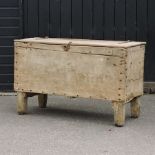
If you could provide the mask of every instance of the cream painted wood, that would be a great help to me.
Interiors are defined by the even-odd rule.
[[[23,115],[21,114],[26,114],[27,112],[27,94],[24,92],[18,92],[17,97],[17,110],[18,114]]]
[[[134,98],[131,102],[131,117],[134,118],[138,118],[140,114],[140,102],[139,97]]]
[[[15,40],[15,80],[14,87],[17,92],[21,92],[45,94],[51,94],[89,98],[109,100],[115,103],[120,103],[118,104],[114,104],[116,109],[119,109],[119,111],[114,110],[115,116],[115,121],[118,126],[123,125],[123,109],[121,107],[121,103],[126,103],[132,100],[136,97],[143,95],[143,76],[145,43],[141,42],[117,41],[106,41],[90,40],[68,39],[57,39],[31,38],[29,39]],[[120,124],[116,116],[122,115],[121,123]]]

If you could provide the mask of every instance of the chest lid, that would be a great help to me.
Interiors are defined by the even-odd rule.
[[[29,38],[25,39],[15,40],[15,42],[33,43],[37,43],[51,45],[62,45],[79,46],[84,46],[101,47],[110,47],[127,48],[141,45],[145,45],[145,42],[141,42],[127,41],[113,41],[101,40],[97,40],[81,39],[71,39],[55,38]]]

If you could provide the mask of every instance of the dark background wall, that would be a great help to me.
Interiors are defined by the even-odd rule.
[[[16,38],[17,37],[34,37],[38,36],[43,37],[47,36],[52,37],[82,38],[98,39],[115,40],[128,40],[143,41],[147,41],[146,53],[145,66],[145,81],[155,81],[155,68],[154,70],[155,62],[155,42],[155,0],[23,0],[23,7],[22,5],[23,16],[18,12],[15,16],[18,19],[11,18],[7,21],[11,24],[16,23],[15,28],[16,26],[19,30],[19,26],[24,29],[22,34],[21,30],[18,34],[8,34],[10,31],[2,32],[6,34],[0,34],[0,38],[4,35],[12,35]],[[12,46],[2,50],[0,45],[0,59],[1,67],[5,64],[12,66],[5,69],[3,66],[3,72],[0,67],[0,86],[3,85],[0,89],[1,91],[6,90],[12,89],[13,77],[13,52],[12,48],[13,42],[13,38],[9,41],[11,42],[7,41],[7,46]],[[17,3],[16,7],[19,12],[20,6],[19,4],[22,0],[2,0],[7,6],[7,2],[12,8]],[[6,42],[2,38],[2,46],[5,46]],[[7,55],[9,59],[5,60],[3,55]],[[13,16],[15,15],[10,12],[9,16]],[[0,12],[0,15],[4,17],[6,16]],[[1,17],[0,18],[0,31],[1,29]],[[0,1],[0,11],[2,6]],[[2,74],[7,74],[4,78]],[[5,87],[6,82],[9,87]],[[18,22],[22,21],[23,25]]]
[[[55,37],[82,38],[100,39],[113,40],[125,40],[146,41],[148,42],[146,51],[145,70],[145,81],[155,81],[155,68],[154,70],[155,63],[154,58],[155,60],[155,15],[155,0],[43,0],[24,0],[24,37],[43,36]]]
[[[22,36],[22,21],[21,10],[22,10],[20,1],[18,0],[0,0],[0,91],[12,91],[13,89],[13,81],[14,83],[13,74],[14,71],[13,66],[14,59],[13,40],[16,38],[21,38]]]

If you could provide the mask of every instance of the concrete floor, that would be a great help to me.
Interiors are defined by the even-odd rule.
[[[129,106],[127,106],[126,121],[126,125],[122,128],[113,127],[113,113],[110,103],[101,101],[86,99],[72,99],[61,97],[50,96],[48,102],[48,109],[39,109],[37,106],[37,99],[36,97],[29,99],[29,115],[20,116],[16,114],[16,96],[1,96],[0,99],[0,155],[154,155],[155,153],[155,95],[148,95],[141,98],[142,102],[142,111],[140,119],[131,119],[130,116]]]

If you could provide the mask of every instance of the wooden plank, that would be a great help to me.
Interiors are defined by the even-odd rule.
[[[0,27],[0,36],[18,36],[20,32],[20,28],[18,27]]]
[[[128,51],[127,59],[126,74],[127,78],[126,81],[126,94],[127,98],[134,98],[134,97],[143,95],[143,88],[144,66],[144,55],[145,47],[143,46],[140,46],[138,47],[129,48]]]
[[[72,34],[71,33],[71,9],[72,11],[71,6],[71,0],[62,0],[61,3],[61,37],[65,38],[66,36],[66,38],[70,38]]]
[[[0,46],[13,46],[14,43],[13,40],[18,38],[20,37],[14,36],[0,36]]]
[[[60,37],[61,35],[61,30],[60,32],[61,28],[61,15],[60,11],[61,7],[61,0],[54,0],[50,1],[50,37]]]
[[[20,26],[20,18],[0,18],[0,27],[9,27]]]
[[[83,38],[83,28],[82,24],[83,26],[82,21],[82,0],[77,0],[79,1],[75,0],[72,0],[72,37],[75,38]]]
[[[19,15],[19,8],[0,8],[0,17],[18,17]]]
[[[136,7],[137,3],[136,0],[129,0],[129,1],[127,0],[126,3],[126,39],[129,40],[136,40],[137,38],[137,20],[136,22],[137,18],[136,16],[137,14],[137,5]]]
[[[28,38],[28,0],[24,0],[23,3],[23,7],[24,5],[23,10],[23,36],[24,38]]]
[[[3,55],[13,55],[14,54],[14,50],[13,46],[0,46],[0,54]]]
[[[39,6],[38,4],[39,8],[38,7],[39,11],[39,24],[38,22],[39,26],[39,36],[44,37],[49,36],[49,10],[50,0],[46,0],[42,1],[44,0],[39,0]]]
[[[114,6],[115,3],[113,2],[116,0],[105,0],[104,11],[104,39],[109,40],[114,40],[114,25],[115,23],[114,20],[115,22],[114,9],[115,11]]]
[[[103,25],[103,4],[104,6],[103,0],[96,0],[98,1],[94,1],[93,8],[94,6],[93,19],[94,17],[93,21],[94,33],[93,37],[94,35],[94,39],[103,39],[103,28],[104,30]]]
[[[148,31],[148,23],[149,19],[147,18],[150,18],[148,14],[149,14],[150,9],[149,11],[148,8],[149,10],[148,4],[148,0],[140,0],[142,1],[137,1],[137,40],[142,41],[147,41],[146,51],[147,51],[149,52],[146,52],[145,65],[145,81],[147,81],[149,79],[150,75],[149,71],[150,69],[150,65],[152,66],[154,61],[152,62],[151,62],[149,57],[152,52],[154,53],[154,48],[151,47],[150,45],[150,41],[148,39],[149,36],[148,33],[149,32],[151,31]],[[150,14],[151,17],[153,15],[151,14]],[[152,50],[150,49],[152,48]]]
[[[28,13],[27,11],[28,15],[28,22],[27,24],[28,32],[27,36],[30,37],[34,37],[38,36],[39,29],[38,26],[38,0],[35,0],[31,1],[33,0],[28,0]]]
[[[93,34],[93,30],[92,29],[93,25],[93,21],[92,16],[93,15],[92,10],[93,7],[92,0],[83,0],[83,38],[88,39],[92,38]]]
[[[14,56],[12,55],[0,55],[0,64],[13,64],[14,62]]]
[[[6,1],[0,1],[0,7],[17,7],[19,3],[19,0],[10,0],[12,1],[8,0],[4,0]]]
[[[124,66],[119,64],[123,58],[111,56],[97,55],[93,55],[85,54],[60,52],[53,50],[46,50],[46,53],[43,49],[38,49],[26,48],[28,49],[20,48],[16,48],[15,71],[15,91],[24,91],[29,92],[31,91],[37,93],[51,94],[55,93],[59,95],[74,96],[86,97],[87,98],[89,97],[101,99],[117,100],[122,99],[120,100],[125,100],[124,98],[125,96],[123,87],[125,83],[124,79],[120,80],[121,77],[125,76],[123,70],[124,72]],[[76,47],[76,50],[81,50]],[[62,61],[56,61],[60,59]],[[111,89],[111,84],[113,86]],[[107,84],[107,80],[109,81]]]
[[[148,76],[146,77],[146,81],[154,81],[155,77],[155,68],[154,70],[155,62],[154,60],[155,56],[155,51],[154,53],[155,45],[154,43],[155,39],[155,23],[154,16],[153,16],[155,13],[155,8],[154,10],[155,2],[154,0],[149,0],[148,3],[148,40],[146,41],[148,41],[147,45],[148,43],[147,50],[150,51],[146,53],[146,62],[147,68],[146,73]]]
[[[145,45],[145,42],[140,42],[124,41],[113,41],[97,40],[81,39],[64,39],[60,38],[62,39],[56,38],[27,38],[29,39],[25,39],[15,40],[15,42],[22,42],[29,43],[27,42],[32,43],[30,42],[34,43],[38,43],[53,45],[51,44],[56,45],[68,45],[70,42],[70,45],[75,46],[89,46],[93,47],[91,46],[107,47],[114,47],[127,48],[133,46],[141,45]]]
[[[124,40],[126,39],[125,32],[125,0],[116,0],[115,3],[115,39],[118,40]]]
[[[23,22],[24,24],[23,13],[23,2],[19,0],[18,2],[19,8],[19,17],[20,21],[19,28],[20,29],[19,33],[17,37],[22,38],[24,38],[24,27]]]
[[[9,1],[7,0],[5,1],[0,1],[0,91],[3,92],[8,91],[6,92],[13,91],[14,74],[13,76],[14,70],[13,64],[14,62],[14,58],[13,53],[14,55],[13,44],[13,40],[21,37],[22,33],[21,32],[21,26],[22,28],[21,21],[20,7],[19,3],[22,1],[16,0]]]
[[[4,75],[5,74],[14,74],[14,69],[13,65],[0,65],[0,70],[1,72],[0,73]]]
[[[147,24],[148,16],[148,0],[140,0],[142,1],[137,1],[137,40],[142,41],[146,41],[147,39],[147,32],[148,28],[147,26],[148,22]]]
[[[14,75],[12,74],[0,74],[0,83],[13,83],[14,81]]]
[[[105,48],[101,47],[85,46],[70,46],[68,50],[64,50],[64,46],[62,45],[52,45],[52,50],[57,52],[70,53],[88,54],[93,55],[102,55],[109,56],[120,57],[121,58],[125,57],[126,53],[126,50],[121,48],[103,47]],[[17,47],[28,48],[39,49],[46,50],[50,51],[51,49],[51,45],[47,44],[33,43],[34,44],[30,43],[26,43],[16,42],[15,45]]]

